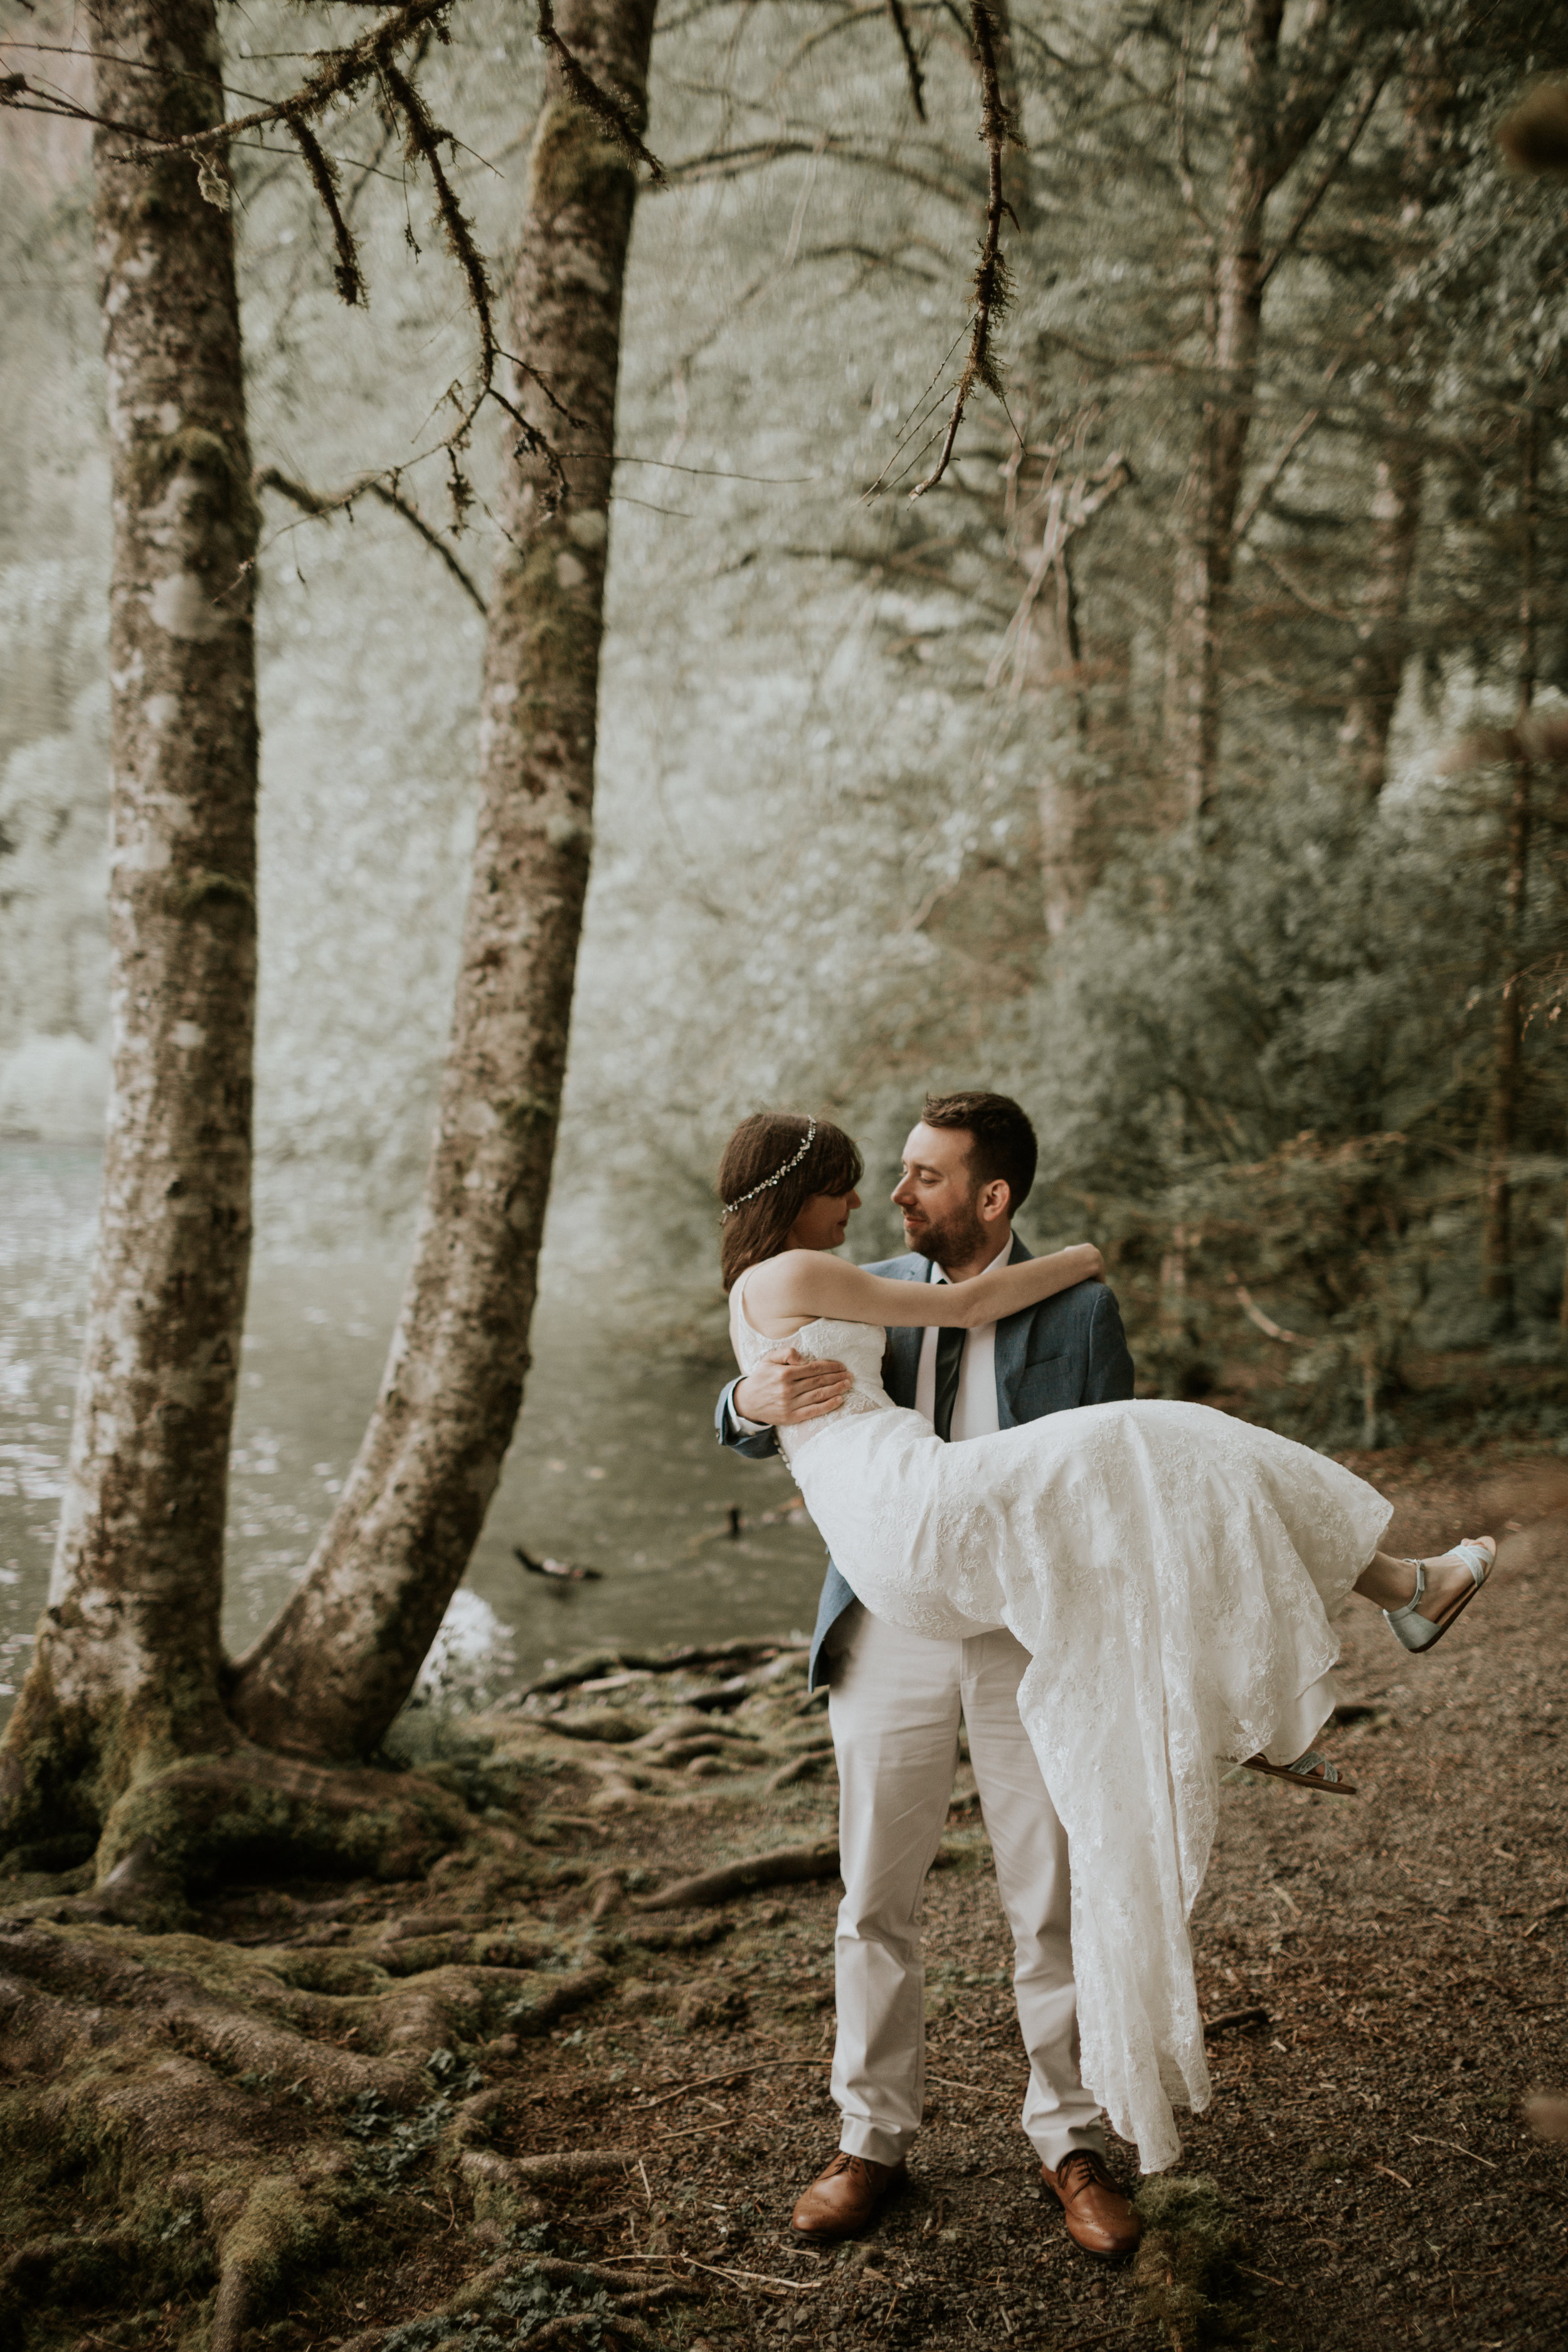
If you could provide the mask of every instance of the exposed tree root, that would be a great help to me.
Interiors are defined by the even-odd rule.
[[[836,1875],[838,1869],[838,1845],[837,1836],[807,1845],[779,1849],[677,1881],[653,1895],[636,1898],[637,1909],[674,1909],[724,1902],[735,1895],[782,1884],[808,1882]]]
[[[58,1843],[9,1856],[15,1901],[0,1916],[0,2338],[21,2352],[298,2352],[326,2335],[362,2352],[434,2352],[457,2336],[476,2352],[549,2345],[659,2346],[658,2308],[716,2292],[656,2267],[569,2259],[588,2247],[540,2241],[569,2213],[622,2202],[646,2213],[647,2180],[621,2116],[544,2118],[540,2094],[570,2061],[547,2038],[614,1992],[624,1969],[631,2008],[680,2004],[680,1955],[700,1956],[737,1925],[717,1907],[728,1896],[831,1872],[832,1844],[783,1848],[649,1890],[645,1816],[668,1806],[684,1842],[710,1807],[755,1809],[765,1777],[821,1739],[796,1723],[801,1663],[766,1644],[724,1645],[649,1671],[661,1703],[614,1721],[582,1700],[570,1727],[516,1710],[484,1731],[453,1736],[426,1771],[337,1770],[247,1749],[185,1759],[131,1786],[105,1820],[95,1859],[46,1881],[38,1864],[79,1856]],[[635,1805],[623,1860],[552,1856],[548,1823],[607,1801]],[[409,2318],[369,2319],[387,2229],[401,2230]],[[726,1778],[694,1788],[692,1766]]]

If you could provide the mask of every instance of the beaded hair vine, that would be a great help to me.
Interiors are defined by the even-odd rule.
[[[776,1185],[803,1161],[811,1148],[816,1130],[815,1118],[809,1119],[807,1135],[795,1155],[772,1176],[742,1195],[734,1202],[721,1206],[720,1219],[721,1224],[743,1205],[764,1191]]]

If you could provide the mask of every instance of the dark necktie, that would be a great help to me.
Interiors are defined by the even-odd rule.
[[[963,1328],[941,1328],[938,1332],[935,1357],[933,1425],[937,1435],[946,1442],[951,1439],[952,1416],[958,1391],[963,1347],[967,1333]]]

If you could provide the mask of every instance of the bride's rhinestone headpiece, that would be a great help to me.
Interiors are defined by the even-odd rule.
[[[811,1148],[816,1130],[815,1118],[808,1118],[808,1130],[805,1138],[795,1155],[772,1176],[741,1196],[734,1202],[724,1204],[721,1209],[720,1222],[723,1223],[741,1207],[764,1191],[776,1185],[804,1160]]]

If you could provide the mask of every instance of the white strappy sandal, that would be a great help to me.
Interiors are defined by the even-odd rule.
[[[1488,1539],[1467,1539],[1439,1559],[1451,1559],[1468,1570],[1473,1581],[1435,1620],[1420,1614],[1420,1604],[1427,1590],[1426,1567],[1437,1561],[1407,1560],[1415,1570],[1417,1583],[1412,1599],[1398,1610],[1384,1612],[1386,1622],[1406,1651],[1420,1654],[1430,1650],[1458,1618],[1486,1581],[1495,1563],[1496,1547],[1487,1549]]]
[[[1276,1765],[1261,1755],[1244,1760],[1243,1769],[1280,1779],[1297,1787],[1323,1793],[1351,1795],[1358,1793],[1357,1786],[1343,1780],[1335,1766],[1315,1750],[1309,1749],[1289,1765]]]

